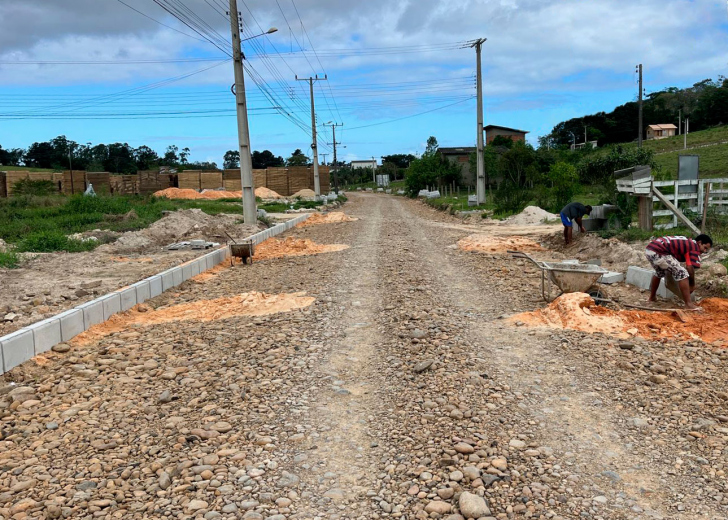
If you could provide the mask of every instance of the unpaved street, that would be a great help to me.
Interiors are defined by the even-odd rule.
[[[524,328],[505,323],[505,316],[542,307],[535,271],[504,256],[465,252],[451,247],[466,234],[451,217],[405,198],[355,193],[342,210],[360,220],[294,229],[289,235],[325,244],[348,244],[348,249],[316,255],[271,259],[219,271],[216,275],[185,284],[148,302],[150,310],[255,291],[271,294],[304,292],[316,301],[302,310],[267,315],[141,325],[72,344],[70,350],[25,363],[0,382],[0,519],[88,518],[405,519],[445,518],[728,519],[725,473],[727,377],[725,352],[698,342],[626,340],[565,330]]]

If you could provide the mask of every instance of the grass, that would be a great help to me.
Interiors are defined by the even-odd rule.
[[[61,170],[48,169],[42,168],[35,168],[23,166],[10,166],[0,165],[0,171],[18,171],[41,172],[60,172]]]
[[[696,146],[728,141],[728,124],[710,129],[689,133],[687,137],[687,147]],[[653,150],[656,154],[665,152],[683,150],[684,144],[684,135],[670,137],[665,139],[647,140],[643,140],[643,147],[649,149]],[[636,147],[637,143],[627,143],[622,146],[629,147]]]
[[[282,202],[271,202],[257,205],[258,209],[262,209],[269,213],[283,213],[290,209],[298,210],[299,209],[313,209],[324,204],[320,201],[308,201],[300,200],[290,205]]]
[[[705,147],[692,150],[681,150],[655,156],[656,163],[673,179],[677,179],[678,165],[678,157],[681,155],[696,155],[700,156],[699,163],[700,178],[717,178],[728,177],[728,144]]]
[[[58,195],[43,197],[27,195],[0,200],[0,237],[20,251],[46,252],[55,251],[79,252],[93,249],[98,243],[68,239],[67,235],[99,228],[119,232],[143,229],[162,217],[165,211],[197,208],[212,216],[221,213],[242,213],[242,205],[238,202],[198,200],[171,200],[162,198],[134,196],[109,196],[87,197],[80,195],[68,197]]]
[[[7,251],[5,252],[0,252],[0,268],[14,269],[18,267],[20,263],[20,258],[18,254],[14,251]]]

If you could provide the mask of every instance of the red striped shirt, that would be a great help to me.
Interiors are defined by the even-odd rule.
[[[663,256],[672,256],[678,261],[694,267],[699,268],[701,264],[700,253],[700,247],[696,241],[683,236],[668,236],[657,238],[648,244],[647,249]]]

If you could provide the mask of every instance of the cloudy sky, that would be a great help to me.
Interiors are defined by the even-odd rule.
[[[441,146],[473,146],[476,138],[475,53],[466,42],[485,36],[483,67],[486,123],[527,129],[532,142],[565,119],[607,109],[636,98],[635,64],[644,63],[646,92],[670,86],[685,86],[726,73],[728,62],[728,9],[724,0],[442,0],[346,2],[335,0],[238,0],[246,37],[277,27],[277,33],[244,42],[252,147],[287,157],[297,147],[310,154],[310,104],[307,84],[294,79],[327,74],[328,80],[314,84],[318,125],[331,121],[345,125],[337,130],[340,158],[351,159],[423,151],[428,135],[436,136]],[[161,153],[170,144],[192,149],[192,160],[213,160],[221,164],[224,151],[237,148],[229,41],[228,0],[0,0],[0,144],[5,148],[22,147],[63,134],[79,143],[126,142],[133,146],[147,144]],[[319,126],[319,150],[331,160],[331,129]]]

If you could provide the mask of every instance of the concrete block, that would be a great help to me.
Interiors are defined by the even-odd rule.
[[[145,279],[149,282],[150,298],[153,298],[160,295],[163,291],[162,278],[159,274]]]
[[[115,292],[106,295],[100,299],[103,305],[103,310],[104,320],[108,320],[112,316],[117,313],[121,312],[121,298],[120,294]]]
[[[130,286],[136,289],[136,296],[137,304],[148,300],[151,296],[150,288],[150,284],[148,280],[143,280]]]
[[[55,345],[61,342],[61,323],[58,317],[54,317],[38,322],[28,327],[33,332],[34,348],[35,355],[48,351]]]
[[[649,289],[654,271],[634,266],[629,266],[626,275],[626,283],[634,285],[643,290]]]
[[[132,286],[117,292],[120,294],[121,306],[121,310],[122,312],[130,309],[137,304],[137,295],[136,288]]]
[[[558,263],[561,263],[571,265],[577,265],[581,262],[579,260],[573,259],[567,259],[569,260],[564,260]]]
[[[590,259],[583,263],[590,265],[602,266],[602,262],[601,259]]]
[[[182,266],[181,265],[182,277],[182,281],[185,281],[189,279],[193,276],[192,272],[193,268],[191,263],[189,263]]]
[[[94,325],[104,322],[103,306],[103,302],[99,299],[77,306],[76,308],[83,311],[84,323],[84,330],[87,330]]]
[[[618,283],[624,281],[625,277],[623,273],[615,272],[607,272],[606,274],[602,275],[598,281],[600,283],[609,284]]]
[[[657,294],[659,297],[667,299],[672,297],[675,296],[672,292],[668,290],[665,283],[665,279],[661,279],[659,287],[658,286]]]
[[[170,270],[172,271],[173,279],[173,286],[177,286],[184,282],[184,275],[182,267],[177,267]]]
[[[194,273],[193,276],[197,276],[198,275],[205,270],[205,262],[204,258],[197,258],[193,263],[193,267],[192,272]]]
[[[161,279],[162,287],[162,291],[166,291],[174,287],[174,281],[173,270],[169,270],[165,271],[159,275]]]
[[[0,349],[2,350],[3,366],[4,372],[8,372],[13,368],[30,359],[35,355],[33,332],[29,328],[24,328],[0,338]]]
[[[208,270],[213,268],[216,264],[215,262],[215,258],[213,258],[217,255],[215,253],[212,253],[205,255],[204,260],[205,258],[205,269],[203,270]]]
[[[84,314],[82,310],[75,308],[55,316],[61,321],[61,341],[68,341],[85,330],[84,325]]]

